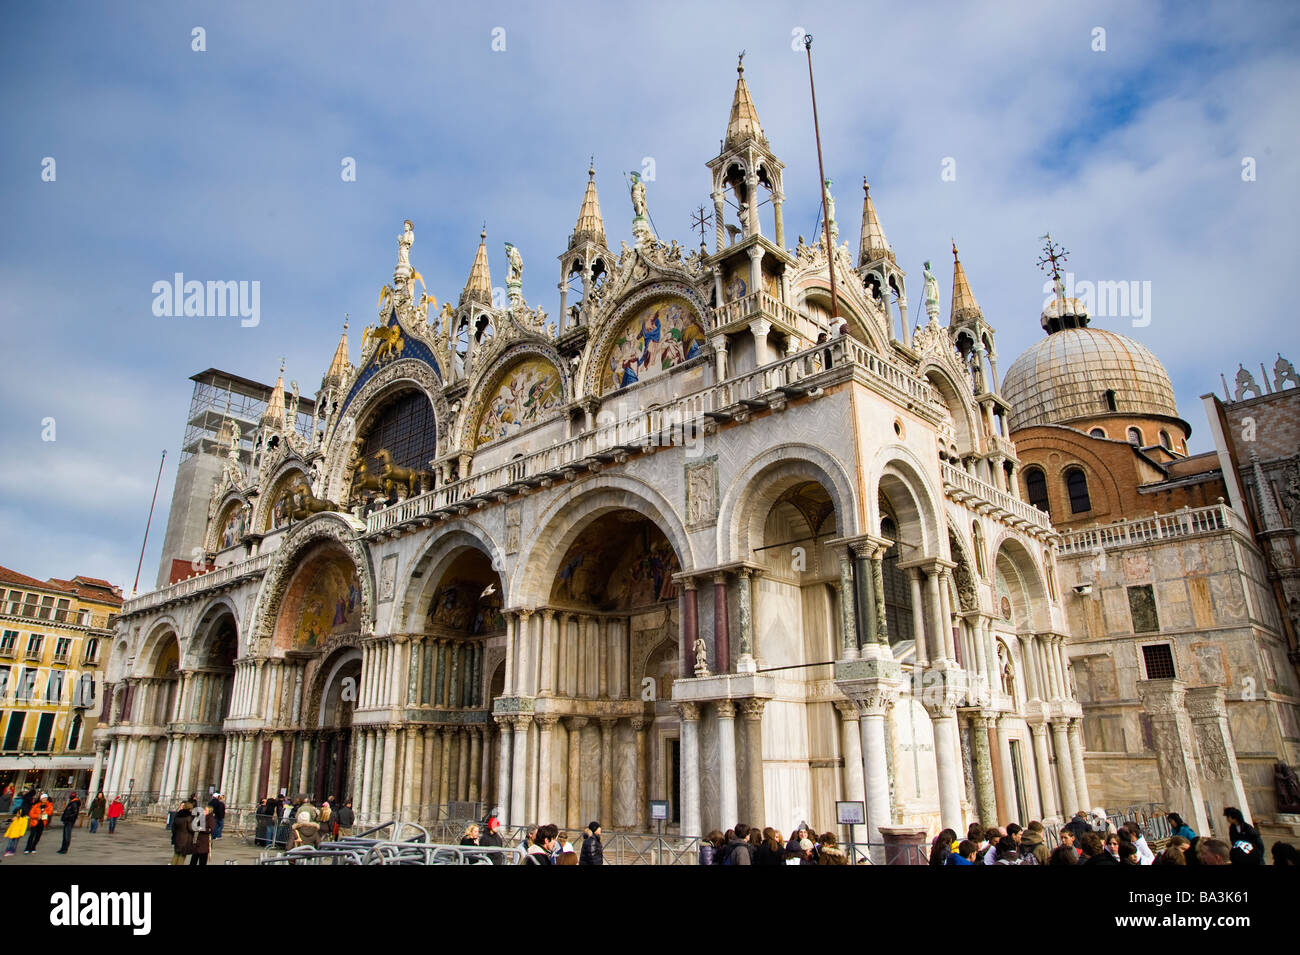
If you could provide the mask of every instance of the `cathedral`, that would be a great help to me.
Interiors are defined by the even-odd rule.
[[[720,152],[706,163],[713,202],[711,241],[690,249],[655,235],[642,181],[631,184],[632,246],[609,247],[593,168],[559,263],[560,309],[553,318],[526,300],[522,250],[506,244],[504,295],[494,292],[485,233],[458,298],[439,307],[413,263],[414,224],[403,224],[396,265],[353,365],[346,325],[308,413],[280,376],[251,435],[231,422],[221,430],[193,574],[127,601],[117,620],[91,790],[146,794],[161,804],[214,787],[238,810],[280,791],[352,799],[361,823],[478,815],[496,806],[509,824],[551,821],[574,828],[598,818],[606,829],[697,836],[736,824],[834,826],[840,801],[865,807],[855,839],[875,843],[950,826],[1063,817],[1091,805],[1050,516],[1026,500],[999,378],[995,331],[979,307],[954,245],[950,313],[942,320],[937,280],[926,262],[922,313],[909,320],[905,278],[864,181],[859,245],[841,241],[827,182],[826,238],[786,248],[782,165],[761,125],[740,66]]]

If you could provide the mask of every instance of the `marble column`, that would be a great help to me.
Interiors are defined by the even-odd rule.
[[[1197,743],[1204,783],[1203,787],[1204,795],[1211,796],[1209,790],[1217,789],[1217,794],[1226,804],[1238,807],[1248,814],[1246,794],[1226,713],[1225,690],[1220,686],[1206,686],[1186,689],[1185,705]],[[1072,748],[1077,734],[1072,724],[1071,733]]]
[[[841,657],[846,660],[857,659],[859,655],[856,614],[856,594],[851,553],[851,549],[847,549],[840,557],[840,572],[839,595],[841,614]]]
[[[947,659],[956,659],[955,645],[952,622],[953,618],[951,591],[952,572],[950,566],[943,566],[940,572],[939,591],[942,610],[943,635],[947,649]],[[962,666],[971,666],[970,660]]]
[[[1021,650],[1022,669],[1025,681],[1026,700],[1041,699],[1043,698],[1041,693],[1032,660],[1031,636],[1019,633],[1018,638]]]
[[[364,737],[364,762],[362,788],[359,801],[360,811],[367,819],[372,819],[377,812],[376,800],[372,797],[376,789],[374,776],[376,753],[376,733],[371,729],[367,728],[363,733]]]
[[[1045,820],[1052,817],[1063,818],[1060,809],[1051,777],[1047,739],[1047,724],[1045,719],[1030,724],[1033,741],[1033,747],[1036,773],[1038,784],[1042,817]]]
[[[418,789],[422,774],[418,761],[423,754],[423,750],[417,742],[418,727],[408,726],[404,729],[405,741],[405,751],[403,761],[401,810],[404,816],[415,820],[419,819],[419,796]],[[413,690],[413,682],[408,688]]]
[[[872,578],[872,586],[875,621],[873,631],[875,642],[879,645],[887,647],[890,643],[885,602],[883,575],[883,564],[885,548],[877,546],[870,563]]]
[[[514,730],[514,751],[512,769],[512,792],[511,799],[512,811],[516,818],[516,824],[530,824],[534,819],[527,814],[534,808],[529,804],[528,793],[529,776],[528,755],[528,737],[532,716],[522,713],[517,715]]]
[[[694,675],[694,658],[693,647],[698,635],[698,606],[696,581],[692,578],[685,578],[682,582],[680,614],[679,667],[680,678],[689,678]]]
[[[766,813],[763,764],[762,737],[762,713],[767,701],[763,699],[752,698],[738,701],[744,721],[747,762],[748,816],[755,821],[751,825],[763,826]]]
[[[972,743],[972,758],[977,799],[977,806],[980,823],[986,828],[997,826],[998,820],[994,782],[990,759],[990,751],[988,735],[988,721],[984,714],[971,713],[968,718]]]
[[[469,759],[470,771],[467,798],[470,803],[478,803],[482,797],[481,781],[485,778],[482,773],[482,744],[483,734],[481,728],[472,725],[469,729],[470,739],[470,755]]]
[[[1069,720],[1062,718],[1054,718],[1051,722],[1059,786],[1063,805],[1063,817],[1069,818],[1077,810],[1090,808],[1082,806],[1079,802],[1074,780],[1074,771],[1071,761],[1067,733]]]
[[[440,808],[438,815],[440,819],[448,815],[447,807],[454,798],[451,788],[451,757],[456,730],[455,726],[445,725],[439,728],[440,744],[437,804]]]
[[[513,716],[500,716],[495,718],[500,728],[500,733],[496,800],[497,806],[500,810],[503,824],[512,825],[518,824],[513,814],[511,805],[512,787],[511,761],[513,754]]]
[[[557,616],[554,610],[547,609],[542,611],[541,630],[541,646],[540,650],[541,668],[540,680],[538,692],[539,697],[553,697],[554,681],[553,675],[555,659],[555,629],[557,625]]]
[[[398,746],[397,731],[390,725],[383,730],[383,769],[381,779],[381,813],[385,820],[393,819],[396,808],[395,790],[397,775]]]
[[[940,802],[941,826],[963,831],[961,803],[962,780],[959,775],[962,771],[956,720],[956,701],[954,696],[946,694],[942,700],[928,702],[926,706],[932,721]]]
[[[421,777],[419,785],[421,813],[421,817],[436,820],[437,790],[437,730],[437,726],[427,725],[422,728],[420,745],[422,749],[421,768]]]
[[[615,826],[613,812],[613,784],[615,772],[614,753],[614,736],[619,720],[610,718],[601,718],[600,722],[601,740],[601,753],[600,820],[603,826]]]
[[[567,805],[567,826],[571,829],[579,830],[583,826],[581,798],[581,732],[588,722],[587,717],[571,716],[566,719],[568,734],[567,759],[567,783],[566,787]]]
[[[1019,807],[1016,797],[1021,781],[1016,777],[1014,764],[1011,757],[1010,736],[1010,714],[1002,713],[991,716],[990,720],[991,734],[995,734],[997,761],[1002,766],[999,793],[999,804],[1004,807],[1000,817],[1004,822],[1013,820],[1025,825],[1028,820],[1019,818]],[[1025,797],[1026,812],[1030,811],[1031,800]],[[1039,818],[1039,813],[1028,818]]]
[[[703,836],[700,814],[699,735],[699,705],[695,703],[680,702],[675,704],[680,716],[680,791],[682,804],[680,808],[680,829],[682,836]]]
[[[462,727],[458,733],[458,768],[456,790],[456,801],[468,801],[469,779],[471,768],[470,736],[468,727]]]
[[[738,791],[739,787],[735,727],[735,703],[729,700],[721,700],[714,705],[717,717],[719,792],[719,809],[721,816],[718,827],[725,830],[742,821],[739,816]]]
[[[602,617],[597,620],[598,632],[597,641],[597,671],[598,695],[600,699],[609,699],[609,621],[607,617]]]
[[[754,672],[756,668],[754,657],[755,650],[753,637],[754,633],[753,604],[753,572],[747,568],[742,568],[737,575],[739,630],[739,656],[736,663],[736,672]]]
[[[931,629],[934,642],[934,655],[932,659],[936,661],[950,659],[947,644],[944,638],[943,613],[939,593],[939,574],[932,569],[927,572],[925,584],[926,605],[929,611]]]
[[[714,591],[715,666],[718,673],[727,673],[731,671],[728,618],[727,578],[725,573],[718,573],[713,576]]]
[[[892,824],[892,808],[890,804],[890,782],[885,721],[894,691],[887,686],[878,686],[856,696],[854,700],[859,711],[859,728],[864,776],[864,793],[866,805],[867,837],[868,842],[881,844],[884,840],[880,830]],[[872,851],[873,860],[879,861],[879,852]],[[935,752],[939,753],[939,744],[936,736]]]
[[[637,832],[650,832],[648,797],[649,773],[648,730],[652,720],[638,716],[630,721],[634,733],[635,749],[635,801],[634,820]]]
[[[847,801],[863,802],[865,811],[866,801],[864,768],[859,709],[852,700],[837,700],[834,704],[840,718],[840,742],[843,764],[842,785],[843,799]]]
[[[532,619],[534,615],[532,610],[521,610],[518,615],[518,622],[516,630],[517,659],[515,696],[535,696],[534,671],[533,626]]]
[[[907,567],[906,572],[909,581],[913,624],[913,636],[915,648],[915,660],[917,667],[926,668],[930,662],[926,645],[924,607],[922,602],[921,581],[920,569],[916,567]]]
[[[1081,807],[1092,809],[1085,768],[1081,732],[1082,718],[1072,718],[1069,722],[1067,736],[1070,755],[1071,769],[1074,776],[1076,789]]]
[[[551,777],[553,728],[560,718],[553,714],[539,714],[534,717],[538,730],[537,810],[536,817],[541,824],[552,821],[554,814],[552,808],[552,781]]]

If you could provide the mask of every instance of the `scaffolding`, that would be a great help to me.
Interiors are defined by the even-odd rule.
[[[199,453],[225,455],[229,444],[228,420],[236,422],[240,428],[240,462],[246,466],[251,464],[254,434],[266,410],[273,388],[259,382],[212,368],[190,377],[195,383],[181,451],[181,462]],[[309,441],[312,437],[314,400],[300,395],[296,425],[297,432]]]

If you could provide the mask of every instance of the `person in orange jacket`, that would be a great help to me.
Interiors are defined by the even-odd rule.
[[[29,814],[28,838],[24,854],[33,854],[44,830],[53,817],[54,805],[47,793],[43,792],[38,800],[34,802]]]

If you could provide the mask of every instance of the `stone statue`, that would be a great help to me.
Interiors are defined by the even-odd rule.
[[[1249,393],[1253,392],[1255,397],[1262,397],[1261,389],[1248,371],[1239,362],[1239,369],[1235,378],[1235,390],[1234,397],[1237,402],[1242,401]]]
[[[414,240],[413,231],[413,223],[409,220],[404,220],[404,232],[398,237],[399,247],[399,266],[411,267],[409,258],[410,250]]]
[[[924,299],[926,311],[933,320],[937,321],[939,313],[939,296],[937,280],[931,270],[931,264],[928,260],[924,262]]]
[[[1274,391],[1282,391],[1283,383],[1288,381],[1300,388],[1300,377],[1292,363],[1285,359],[1279,353],[1274,366]]]
[[[1275,768],[1275,785],[1278,813],[1300,813],[1300,778],[1294,768],[1285,763],[1276,763]]]
[[[839,232],[835,212],[835,202],[830,190],[834,182],[830,179],[824,179],[825,211],[826,217],[830,232],[832,244],[838,240]]]
[[[707,645],[703,639],[697,637],[693,644],[693,649],[695,656],[694,672],[696,677],[708,677],[710,674],[707,661]]]
[[[516,284],[521,283],[523,266],[522,258],[517,248],[508,242],[504,244],[508,258],[508,271],[507,284]]]
[[[645,194],[645,187],[640,175],[635,171],[630,173],[631,183],[630,192],[635,216],[639,218],[647,216],[647,210]]]

